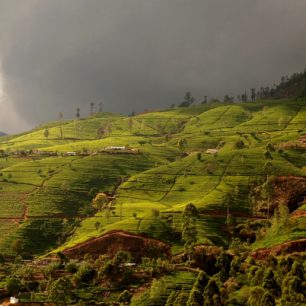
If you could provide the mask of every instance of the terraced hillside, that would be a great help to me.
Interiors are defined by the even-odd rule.
[[[93,305],[205,305],[256,305],[260,298],[262,305],[305,305],[305,294],[303,262],[306,245],[306,106],[303,101],[287,100],[275,100],[244,103],[216,103],[177,108],[140,114],[130,117],[103,112],[84,119],[51,122],[19,135],[1,136],[0,141],[0,271],[0,299],[5,299],[18,291],[22,302],[44,302]]]
[[[101,113],[85,119],[50,123],[20,135],[3,137],[0,141],[0,229],[3,234],[0,239],[0,253],[37,255],[57,251],[80,244],[93,237],[98,237],[112,230],[124,230],[131,233],[141,234],[162,240],[170,244],[174,253],[181,251],[184,246],[179,238],[182,225],[181,214],[187,204],[192,202],[198,209],[201,215],[198,223],[198,243],[206,243],[224,246],[228,244],[228,231],[225,225],[230,216],[238,224],[247,220],[251,222],[271,217],[277,206],[275,192],[271,193],[265,204],[254,203],[254,190],[259,188],[268,177],[270,186],[279,177],[290,179],[305,178],[306,170],[305,141],[306,107],[303,101],[280,100],[238,104],[216,104],[199,105],[188,108],[177,108],[127,117],[106,113]],[[289,207],[291,213],[298,216],[293,237],[286,232],[275,240],[271,233],[257,240],[254,247],[267,246],[305,237],[304,190],[299,189],[293,198],[286,199],[286,204],[297,201]],[[92,200],[99,191],[108,194],[109,208],[98,211],[92,207]]]

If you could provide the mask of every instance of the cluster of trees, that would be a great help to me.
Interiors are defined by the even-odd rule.
[[[295,98],[304,100],[306,96],[306,70],[305,68],[303,72],[297,72],[288,77],[288,75],[282,76],[279,84],[278,85],[274,85],[272,89],[270,89],[270,96],[273,98]]]
[[[163,274],[174,269],[168,260],[159,258],[158,259],[142,258],[142,262],[135,266],[129,264],[133,261],[130,253],[125,251],[118,251],[112,259],[106,255],[100,255],[97,259],[93,259],[91,256],[87,255],[80,261],[70,260],[62,253],[57,254],[58,260],[46,266],[24,265],[20,262],[16,261],[9,266],[6,262],[6,268],[10,275],[5,281],[5,285],[8,295],[20,295],[29,300],[35,300],[39,299],[61,305],[65,305],[83,301],[87,305],[108,305],[103,297],[103,292],[105,291],[114,289],[122,292],[118,296],[118,302],[111,302],[111,305],[116,305],[129,304],[132,297],[130,289],[132,284],[137,284],[138,280],[136,273],[139,271],[143,274],[142,281],[151,279],[152,277],[158,278]],[[0,265],[4,263],[4,258],[2,258]],[[85,295],[82,293],[86,291]]]
[[[304,99],[306,96],[306,69],[302,72],[294,73],[289,77],[286,75],[281,77],[279,84],[273,84],[273,87],[267,86],[262,86],[257,90],[253,86],[250,90],[248,95],[246,89],[242,94],[238,94],[236,98],[238,102],[246,102],[250,101],[253,102],[257,100],[270,99],[276,99],[293,98],[305,100]],[[179,103],[179,107],[190,107],[195,101],[195,99],[189,91],[185,94],[183,102]],[[230,103],[234,102],[235,98],[227,94],[225,94],[223,100],[224,103]],[[203,104],[207,103],[207,96],[204,96]],[[217,99],[211,99],[211,102],[221,102]]]
[[[271,255],[265,260],[256,261],[251,257],[247,256],[248,252],[239,252],[233,248],[230,252],[224,251],[216,257],[215,266],[218,272],[209,274],[204,271],[200,271],[191,291],[181,290],[175,290],[170,293],[165,305],[185,305],[189,306],[202,305],[211,305],[215,306],[228,305],[272,306],[277,305],[305,305],[306,300],[305,289],[305,274],[302,257],[286,256],[278,259]],[[237,294],[240,288],[244,288],[244,294]]]
[[[6,287],[9,294],[32,292],[32,299],[35,299],[35,294],[45,292],[48,301],[67,304],[83,300],[86,304],[103,305],[108,305],[103,299],[100,289],[106,287],[119,289],[118,301],[112,305],[129,304],[133,295],[130,285],[148,281],[154,278],[149,291],[149,300],[155,305],[213,305],[217,306],[228,305],[273,306],[277,304],[286,305],[304,305],[306,301],[305,292],[305,274],[303,264],[303,255],[282,256],[278,258],[271,255],[266,260],[256,260],[250,256],[250,244],[233,237],[239,232],[256,230],[251,223],[235,225],[227,220],[227,225],[232,236],[227,250],[220,247],[205,246],[201,250],[196,247],[198,240],[198,221],[200,217],[199,212],[195,205],[189,203],[182,212],[181,235],[181,240],[184,245],[185,256],[181,257],[179,262],[175,258],[173,262],[163,258],[152,259],[143,257],[136,267],[129,265],[133,260],[130,253],[121,250],[112,258],[102,255],[95,259],[87,255],[79,262],[67,259],[62,253],[58,253],[58,261],[47,266],[42,270],[33,266],[11,265],[10,277],[6,279]],[[162,277],[183,267],[198,274],[191,291],[176,284],[174,289],[165,284]],[[271,230],[276,231],[288,227],[288,211],[282,205],[275,213],[271,222]],[[97,210],[104,210],[109,204],[106,195],[92,189],[93,205]],[[158,222],[162,219],[158,210],[152,210],[152,217]],[[39,273],[43,273],[44,279],[38,283],[35,277]],[[0,265],[4,263],[4,256],[0,257]],[[85,298],[82,294],[84,289],[88,291]],[[243,287],[244,294],[237,294]],[[141,280],[135,276],[141,272]],[[169,226],[174,227],[173,221]]]

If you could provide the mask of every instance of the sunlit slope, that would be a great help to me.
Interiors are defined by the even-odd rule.
[[[96,139],[99,137],[98,130],[102,127],[109,125],[111,122],[116,128],[116,121],[123,117],[115,114],[103,113],[97,117],[91,117],[87,119],[79,119],[60,122],[61,121],[55,122],[41,126],[28,133],[25,133],[20,136],[14,137],[9,137],[7,141],[3,143],[2,148],[12,150],[21,149],[25,150],[41,148],[41,147],[65,144],[73,141],[90,140]],[[48,136],[44,133],[48,129]]]
[[[106,155],[79,157],[52,157],[34,161],[30,160],[20,162],[1,170],[2,176],[0,196],[0,218],[5,231],[9,232],[10,236],[0,243],[0,249],[4,250],[12,240],[22,240],[24,249],[28,251],[35,248],[29,235],[35,235],[43,241],[42,246],[36,251],[41,251],[50,244],[55,246],[67,225],[72,226],[74,218],[83,218],[92,212],[91,204],[92,196],[89,191],[94,188],[102,192],[112,192],[123,179],[136,173],[141,172],[153,166],[153,161],[148,160],[146,156],[138,154],[132,155]],[[37,227],[41,227],[53,234],[44,242],[44,231],[37,231]],[[55,226],[54,231],[51,229]]]
[[[142,233],[171,243],[176,251],[181,249],[179,236],[182,224],[181,214],[186,204],[193,202],[201,212],[198,228],[200,234],[199,242],[212,242],[222,245],[227,243],[224,225],[228,211],[238,218],[250,218],[252,213],[249,195],[250,186],[264,176],[264,168],[267,161],[272,164],[271,176],[305,176],[306,156],[301,146],[306,124],[306,109],[303,101],[261,101],[254,103],[200,105],[188,108],[174,108],[169,110],[144,113],[131,117],[119,116],[105,113],[85,119],[51,123],[19,136],[0,139],[0,149],[6,151],[37,149],[59,153],[58,157],[41,157],[37,156],[0,158],[0,228],[8,237],[0,239],[0,250],[9,249],[14,241],[24,242],[24,249],[39,253],[62,245],[59,249],[74,245],[91,237],[100,235],[110,230],[122,229],[137,233]],[[92,196],[90,192],[92,188],[115,193],[112,204],[114,209],[107,218],[104,211],[96,213],[91,206]],[[136,150],[134,154],[116,153],[104,153],[87,156],[60,156],[69,151],[94,153],[108,146],[125,146]],[[268,159],[266,154],[268,143],[276,147]],[[219,149],[217,154],[207,154],[206,149]],[[49,132],[48,138],[43,134],[47,128]],[[34,233],[41,233],[33,240]],[[34,242],[40,245],[36,250]],[[169,226],[172,234],[168,236]],[[185,145],[180,146],[181,139]]]
[[[69,246],[112,229],[124,229],[134,232],[139,231],[156,237],[163,224],[159,224],[154,234],[147,229],[156,221],[152,217],[152,210],[160,210],[162,214],[173,214],[179,217],[184,209],[185,205],[191,202],[195,204],[203,214],[201,218],[202,222],[198,226],[203,238],[213,236],[220,236],[220,228],[215,226],[215,221],[224,222],[228,206],[231,214],[248,217],[252,217],[252,209],[248,195],[250,186],[264,175],[264,166],[267,161],[264,157],[265,147],[259,148],[230,149],[225,147],[215,156],[208,154],[202,154],[200,160],[197,153],[192,153],[187,157],[179,159],[167,165],[152,169],[133,176],[119,187],[117,191],[115,204],[116,214],[106,221],[102,212],[94,217],[84,221],[69,242]],[[272,156],[273,168],[270,175],[286,176],[290,175],[299,176],[305,175],[305,171],[284,158],[282,153],[274,152]],[[102,231],[94,229],[97,219],[103,226]],[[140,219],[140,226],[137,225]]]
[[[60,121],[40,126],[29,133],[25,133],[19,136],[3,138],[1,148],[5,150],[19,150],[42,149],[47,148],[47,150],[64,150],[67,148],[82,148],[88,144],[86,141],[96,140],[102,138],[112,137],[112,142],[128,144],[130,142],[134,144],[141,140],[146,136],[158,136],[162,133],[167,132],[175,132],[178,126],[180,126],[191,116],[183,113],[180,109],[162,112],[145,114],[132,117],[126,117],[108,113],[103,113],[84,119],[78,119],[67,121]],[[90,146],[95,149],[101,147],[99,142]],[[116,142],[115,138],[127,137],[124,142],[121,138],[118,142]],[[72,144],[82,142],[80,145],[74,147]],[[135,137],[135,141],[130,141],[129,137]],[[101,144],[106,146],[109,142],[105,141]],[[48,129],[48,136],[44,133]]]

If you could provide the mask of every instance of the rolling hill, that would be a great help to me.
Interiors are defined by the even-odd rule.
[[[10,155],[1,161],[1,217],[6,218],[2,224],[9,232],[11,227],[14,233],[7,236],[5,240],[17,239],[20,234],[24,243],[32,228],[46,224],[44,218],[48,217],[48,227],[57,226],[61,228],[55,236],[66,230],[62,220],[68,218],[68,225],[77,219],[80,224],[66,243],[69,246],[113,229],[122,229],[134,232],[139,218],[143,218],[138,230],[154,236],[159,233],[150,233],[150,216],[152,209],[157,209],[162,213],[167,214],[180,212],[188,202],[194,203],[200,210],[226,212],[225,198],[230,194],[234,197],[232,201],[231,212],[243,212],[251,217],[251,208],[248,197],[241,196],[248,192],[251,184],[262,177],[264,165],[267,161],[264,157],[268,143],[277,148],[272,152],[271,161],[273,168],[271,175],[301,177],[305,176],[304,137],[306,110],[303,102],[287,101],[271,101],[240,104],[194,106],[190,108],[180,108],[145,114],[127,118],[110,114],[103,114],[80,120],[51,123],[24,134],[2,142],[0,148]],[[106,222],[102,211],[93,215],[90,190],[94,188],[101,192],[115,193],[113,216]],[[200,228],[203,240],[216,236],[219,243],[223,241],[221,232],[215,230],[215,220],[207,213]],[[127,152],[108,152],[102,149],[111,146],[125,146],[135,150],[131,155]],[[24,244],[24,249],[37,253],[50,249],[45,246],[36,251],[31,244]],[[95,230],[94,224],[97,219],[103,226],[99,231]],[[206,154],[206,149],[218,149],[218,154]],[[178,148],[179,139],[185,139],[184,148]],[[59,236],[47,241],[54,247]],[[97,131],[102,128],[108,133],[100,137]],[[47,138],[43,135],[46,129],[50,132]],[[18,219],[21,225],[16,228],[15,223]],[[123,213],[119,220],[119,206]],[[181,156],[181,151],[186,152],[186,157]],[[214,229],[210,229],[211,222]]]
[[[21,135],[10,136],[0,141],[0,243],[0,253],[7,257],[19,255],[25,258],[63,253],[72,254],[77,258],[89,244],[92,255],[103,251],[107,253],[109,246],[104,238],[111,233],[118,233],[114,241],[120,241],[121,232],[132,240],[139,236],[157,241],[167,244],[171,250],[171,256],[179,256],[184,250],[184,243],[181,238],[184,221],[182,214],[189,202],[195,206],[199,214],[196,224],[196,245],[203,246],[228,248],[235,239],[248,244],[254,258],[262,256],[262,249],[267,250],[265,256],[282,253],[282,246],[292,242],[295,247],[286,247],[286,252],[305,250],[306,218],[306,108],[304,101],[288,100],[272,100],[235,104],[216,103],[175,108],[128,117],[107,113],[100,113],[85,119],[49,123]],[[91,204],[98,192],[107,195],[107,204],[99,211]],[[100,241],[96,250],[94,241]]]

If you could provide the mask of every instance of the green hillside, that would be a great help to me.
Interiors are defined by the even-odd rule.
[[[226,243],[221,229],[215,224],[225,222],[228,195],[231,195],[230,213],[243,213],[251,218],[252,209],[248,195],[251,184],[264,177],[264,165],[270,159],[273,168],[270,175],[305,177],[305,153],[302,144],[299,151],[289,144],[297,142],[304,135],[306,108],[303,102],[284,100],[238,104],[204,105],[143,114],[132,117],[125,117],[104,113],[85,119],[46,124],[20,136],[3,139],[1,143],[2,157],[0,161],[1,173],[0,192],[1,202],[0,212],[4,229],[10,233],[0,244],[1,250],[12,251],[8,246],[16,239],[22,239],[24,249],[40,253],[56,246],[59,236],[61,242],[66,239],[65,222],[71,223],[68,240],[60,249],[82,242],[90,237],[100,235],[112,229],[123,229],[133,232],[143,232],[150,236],[159,236],[158,223],[156,232],[149,231],[156,221],[151,219],[152,210],[157,209],[164,215],[178,215],[190,201],[205,212],[199,229],[202,234],[199,242],[210,241],[222,244]],[[45,245],[37,251],[25,235],[32,226],[52,226],[55,221],[60,225],[61,230]],[[89,192],[94,188],[101,192],[115,192],[112,216],[106,220],[103,212],[94,213],[90,203],[94,195]],[[102,151],[109,146],[126,146],[138,153]],[[264,157],[269,142],[276,148],[268,159]],[[36,150],[58,154],[54,156],[35,154]],[[215,216],[209,216],[209,211],[220,213],[218,223]],[[218,149],[218,154],[207,154],[206,149]],[[103,225],[97,230],[94,225],[97,220]],[[71,227],[75,227],[75,221],[79,224],[71,236]],[[76,156],[64,156],[68,152],[76,152]],[[186,156],[180,156],[182,151],[187,152]],[[178,146],[183,138],[183,147]],[[103,135],[97,131],[102,128]],[[48,218],[48,225],[43,218]],[[177,227],[181,226],[178,219]]]
[[[98,114],[85,119],[49,123],[21,135],[0,138],[0,254],[28,258],[53,254],[67,250],[110,232],[122,230],[129,233],[157,239],[169,245],[173,255],[184,251],[184,243],[181,238],[184,225],[183,211],[189,203],[194,204],[200,214],[196,223],[198,245],[227,248],[236,239],[249,244],[253,252],[261,248],[270,248],[276,245],[305,238],[306,232],[305,178],[306,174],[306,107],[304,101],[288,100],[274,100],[234,104],[208,104],[177,108],[128,117],[107,113]],[[282,204],[289,208],[285,229],[276,222],[274,211],[281,210]],[[99,210],[91,204],[97,193],[105,193],[108,198],[107,206]]]

